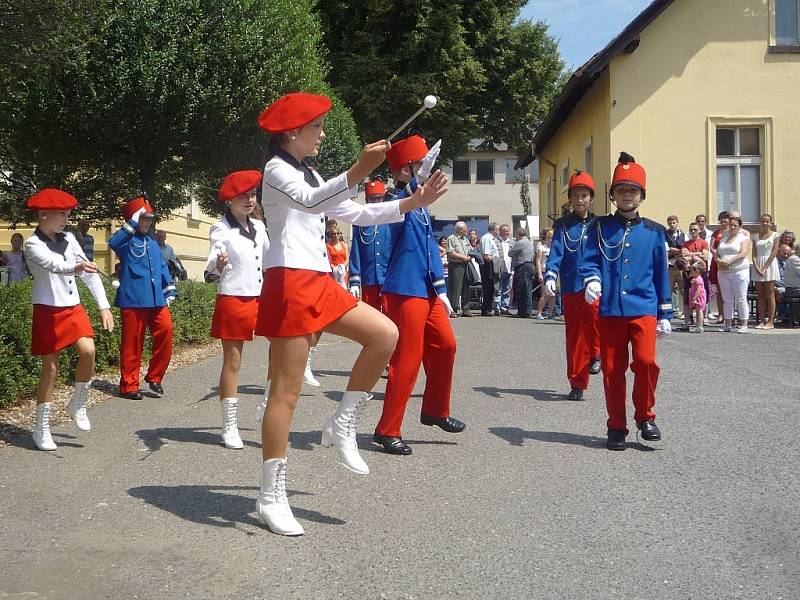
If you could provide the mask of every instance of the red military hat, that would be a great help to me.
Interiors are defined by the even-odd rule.
[[[297,92],[282,96],[269,105],[260,115],[258,121],[260,127],[270,133],[278,133],[300,128],[320,116],[330,111],[332,107],[332,101],[325,96],[302,92]]]
[[[155,214],[152,207],[144,196],[139,196],[123,205],[122,211],[125,220],[129,221],[136,212],[145,207],[145,213],[142,215],[149,218],[155,218]]]
[[[646,174],[644,168],[636,162],[633,156],[623,151],[620,153],[619,162],[614,171],[611,187],[612,194],[615,186],[621,184],[633,185],[639,187],[644,193],[646,190]]]
[[[384,196],[386,192],[385,186],[382,180],[377,178],[368,182],[365,187],[365,194],[367,197],[381,195],[379,196]]]
[[[425,157],[429,150],[423,137],[419,135],[411,135],[411,136],[393,143],[386,156],[390,168],[394,171],[399,170],[410,162],[415,162],[421,160]]]
[[[53,188],[47,188],[38,192],[29,198],[26,204],[28,209],[35,210],[63,210],[72,209],[78,206],[78,202],[76,198],[70,194],[59,189]]]
[[[261,172],[257,170],[243,170],[230,173],[225,177],[217,194],[218,200],[224,202],[231,200],[235,197],[255,189],[260,185],[262,178]]]
[[[588,172],[577,170],[570,178],[568,186],[568,193],[573,189],[579,187],[584,187],[590,190],[592,197],[595,193],[595,183],[592,177]]]

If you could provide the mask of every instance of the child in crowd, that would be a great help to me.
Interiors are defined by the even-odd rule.
[[[689,304],[695,318],[695,327],[689,331],[695,333],[703,333],[704,329],[703,315],[704,315],[707,303],[707,297],[703,277],[706,267],[703,261],[699,260],[692,264],[689,272],[689,276],[691,284],[689,294]]]

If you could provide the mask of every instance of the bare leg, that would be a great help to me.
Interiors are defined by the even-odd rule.
[[[757,296],[757,317],[756,321],[759,326],[763,324],[764,320],[764,316],[766,312],[766,300],[764,296],[764,282],[757,281],[755,284],[756,288]]]
[[[75,374],[75,381],[82,382],[86,382],[90,381],[94,373],[95,363],[95,347],[93,338],[87,337],[81,337],[72,345],[78,355],[78,361]]]
[[[718,311],[718,321],[724,321],[723,309],[724,311],[721,289],[718,283],[716,286],[716,299]]]
[[[223,363],[220,375],[219,386],[219,390],[220,400],[227,398],[234,398],[238,397],[238,383],[241,360],[241,355],[243,347],[243,341],[233,340],[222,340],[223,356]]]
[[[774,281],[767,282],[764,282],[765,291],[766,309],[767,316],[765,324],[770,328],[774,327],[774,322],[776,310],[775,293],[774,289],[775,285]]]
[[[51,402],[54,385],[55,380],[58,374],[59,360],[59,353],[54,353],[42,356],[42,369],[39,381],[37,385],[37,404],[41,404]]]

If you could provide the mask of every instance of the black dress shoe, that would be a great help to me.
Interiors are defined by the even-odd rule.
[[[601,362],[600,358],[594,358],[591,362],[589,370],[590,374],[593,375],[599,374],[601,370]]]
[[[437,426],[443,430],[450,433],[460,433],[465,429],[466,425],[461,421],[451,417],[436,418],[421,414],[420,417],[420,423],[429,426]]]
[[[412,448],[403,441],[400,437],[384,436],[374,432],[373,441],[381,445],[386,453],[400,455],[412,455]]]
[[[625,440],[626,433],[625,430],[613,429],[608,429],[608,437],[606,447],[608,450],[617,451],[622,451],[626,449]]]
[[[137,390],[133,392],[120,392],[118,396],[125,399],[134,400],[142,400],[143,396],[141,392]]]
[[[580,401],[584,400],[584,390],[575,388],[573,388],[570,392],[567,397],[568,400]]]
[[[641,432],[641,436],[644,440],[651,441],[657,441],[661,440],[661,434],[659,429],[653,420],[641,422],[636,423],[638,428]]]
[[[149,385],[150,390],[155,393],[159,395],[163,395],[164,391],[163,388],[160,383],[152,382],[146,377],[145,376],[145,380]]]

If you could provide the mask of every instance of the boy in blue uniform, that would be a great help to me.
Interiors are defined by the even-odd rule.
[[[367,226],[354,226],[353,230],[349,266],[349,286],[351,294],[378,310],[381,310],[381,289],[383,285],[391,251],[391,236],[388,224]],[[385,186],[379,177],[367,182],[365,189],[367,203],[382,202],[386,191]]]
[[[178,294],[157,242],[147,234],[155,218],[154,210],[143,196],[124,204],[123,212],[126,222],[107,242],[120,259],[120,284],[114,304],[120,308],[122,324],[119,391],[122,398],[141,399],[139,372],[146,330],[150,330],[153,339],[152,354],[145,379],[152,391],[159,395],[163,394],[161,382],[171,359],[173,334],[173,324],[168,307]]]
[[[634,374],[633,400],[637,427],[645,440],[661,440],[661,434],[655,423],[655,391],[660,370],[655,361],[657,333],[664,336],[671,332],[670,320],[672,313],[665,228],[658,223],[638,216],[638,208],[646,194],[646,176],[644,168],[635,162],[633,157],[623,152],[614,173],[610,193],[617,207],[617,213],[598,218],[595,226],[590,230],[580,273],[585,285],[585,301],[591,305],[600,297],[599,319],[600,345],[608,421],[608,438],[606,446],[609,450],[624,450],[626,434],[626,373],[630,359],[628,347],[632,349],[631,369]]]

